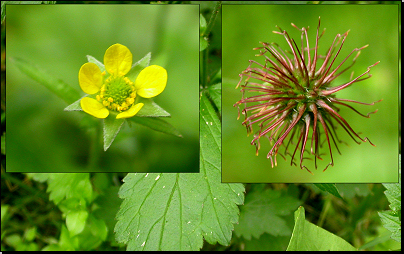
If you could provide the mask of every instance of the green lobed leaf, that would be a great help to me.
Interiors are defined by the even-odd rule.
[[[387,189],[385,192],[385,194],[390,204],[389,207],[390,205],[391,210],[392,210],[396,212],[401,211],[401,184],[383,184],[383,186]]]
[[[353,251],[358,250],[343,239],[305,220],[304,208],[301,205],[295,212],[295,224],[291,238],[288,246],[287,251]]]
[[[49,199],[55,203],[55,204],[59,204],[62,200],[72,198],[83,198],[89,203],[91,202],[93,197],[92,186],[89,177],[89,173],[51,173],[47,179],[48,185],[47,192],[51,193],[50,194]]]
[[[125,119],[116,119],[116,114],[114,114],[110,113],[108,117],[103,120],[104,125],[103,123],[104,129],[103,127],[104,147],[104,151],[105,151],[109,148],[116,136],[119,132],[123,123],[124,123]]]
[[[327,192],[333,195],[342,199],[343,199],[339,193],[337,188],[336,185],[337,184],[329,183],[315,183],[313,184],[319,188],[319,189]]]
[[[392,234],[391,233],[391,238],[401,243],[401,154],[399,157],[400,162],[399,175],[399,183],[387,184],[382,184],[387,190],[384,192],[387,198],[390,203],[390,207],[393,211],[384,211],[378,212],[384,227],[389,230]]]
[[[143,125],[157,131],[163,132],[164,133],[173,135],[178,137],[182,137],[182,136],[178,130],[166,121],[159,118],[153,117],[135,117],[137,116],[129,118],[127,119],[129,120],[139,124]]]
[[[71,197],[64,200],[59,203],[58,204],[59,209],[66,215],[66,214],[71,212],[74,211],[80,211],[84,209],[86,209],[86,201],[82,198],[75,197]]]
[[[20,58],[11,58],[10,60],[25,74],[31,78],[47,88],[52,92],[69,104],[75,102],[80,96],[79,92],[75,89],[70,86],[60,79],[58,79],[47,73],[42,69],[38,67],[30,62]]]
[[[399,178],[398,176],[399,182],[397,183],[387,184],[383,184],[383,185],[387,190],[384,192],[390,204],[390,208],[395,212],[401,212],[401,154],[399,157]]]
[[[379,214],[379,215],[384,227],[391,232],[391,236],[390,237],[394,240],[401,242],[401,220],[398,214],[392,211],[382,211],[377,213]]]
[[[144,105],[141,109],[136,115],[138,117],[171,117],[171,115],[157,104],[152,100],[154,99],[138,97],[136,103],[144,103]]]
[[[235,233],[238,237],[243,236],[246,240],[251,240],[251,237],[259,238],[263,233],[268,233],[274,236],[287,236],[291,234],[291,230],[282,216],[291,214],[301,203],[300,201],[290,196],[283,194],[279,191],[267,189],[264,191],[257,191],[249,192],[246,197],[245,204],[240,209],[240,216],[239,223],[235,227]]]
[[[201,132],[200,170],[199,174],[141,173],[129,174],[123,179],[124,183],[119,192],[119,196],[124,199],[117,215],[117,222],[115,229],[117,242],[127,243],[127,250],[199,250],[203,244],[203,238],[212,244],[218,243],[224,245],[229,245],[231,238],[234,223],[238,220],[238,205],[243,203],[244,197],[244,186],[240,184],[226,184],[221,182],[220,122],[212,106],[205,96],[201,96],[200,128]]]

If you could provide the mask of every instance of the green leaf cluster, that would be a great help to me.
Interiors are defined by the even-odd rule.
[[[89,173],[68,173],[50,174],[30,173],[28,175],[38,182],[47,182],[48,186],[47,191],[49,194],[49,199],[55,203],[61,211],[62,215],[65,219],[65,224],[62,228],[60,237],[56,244],[49,244],[41,250],[63,251],[84,250],[92,250],[98,247],[102,242],[106,240],[108,232],[108,228],[103,220],[96,217],[92,212],[95,208],[92,206],[95,197],[89,177]]]

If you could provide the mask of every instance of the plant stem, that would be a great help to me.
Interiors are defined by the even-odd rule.
[[[208,76],[207,71],[208,61],[208,57],[209,47],[207,47],[204,51],[200,52],[201,66],[202,66],[200,75],[201,79],[200,81],[203,89],[207,87],[207,80]]]
[[[204,51],[200,52],[200,64],[202,67],[200,73],[200,83],[202,87],[202,89],[207,87],[208,83],[208,73],[207,68],[208,70],[208,65],[209,47],[207,47]],[[216,19],[221,7],[221,1],[218,1],[215,6],[208,23],[206,30],[202,33],[201,37],[208,37],[212,29]]]
[[[206,29],[202,35],[200,36],[205,37],[207,37],[212,29],[216,19],[218,13],[219,13],[221,6],[221,1],[218,1],[215,6],[209,21]]]

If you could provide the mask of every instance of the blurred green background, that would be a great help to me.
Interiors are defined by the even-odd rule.
[[[96,172],[199,172],[199,5],[6,5],[6,11],[7,99],[7,172],[85,172],[89,154],[92,131],[87,128],[94,121],[102,121],[82,112],[69,112],[63,111],[67,104],[41,85],[29,78],[13,65],[11,58],[18,57],[34,63],[40,68],[71,85],[83,95],[78,82],[78,71],[87,60],[86,55],[91,55],[102,62],[106,49],[117,42],[126,46],[132,51],[134,64],[148,53],[152,52],[151,64],[163,66],[168,71],[168,82],[165,91],[155,98],[155,102],[170,113],[172,117],[164,119],[180,131],[183,139],[154,131],[146,127],[133,123],[131,128],[125,123],[109,149],[105,152],[101,151],[99,166]]]
[[[224,5],[222,17],[223,45],[223,60],[222,73],[223,77],[222,96],[223,123],[222,132],[222,182],[274,183],[278,182],[287,183],[310,182],[354,183],[367,182],[378,183],[398,181],[398,85],[399,52],[398,47],[398,5]],[[237,121],[237,108],[232,105],[241,99],[240,89],[235,89],[241,72],[248,67],[250,58],[264,64],[264,56],[256,57],[259,51],[252,48],[262,46],[259,41],[278,43],[282,49],[288,49],[284,36],[272,33],[277,25],[288,32],[300,47],[301,32],[291,26],[292,21],[298,27],[311,27],[308,31],[310,46],[314,47],[319,15],[321,18],[320,32],[326,27],[326,31],[319,43],[319,53],[323,56],[330,46],[337,33],[343,34],[350,28],[350,32],[334,65],[339,64],[353,49],[369,44],[369,48],[363,49],[355,65],[335,81],[333,87],[345,83],[353,70],[355,78],[366,71],[367,67],[378,61],[381,63],[371,69],[372,78],[368,79],[336,93],[337,98],[350,99],[368,103],[382,99],[383,101],[372,106],[350,103],[353,107],[362,113],[367,113],[378,109],[379,111],[365,119],[348,108],[342,106],[340,113],[361,137],[368,137],[376,146],[375,148],[366,142],[358,146],[341,126],[337,128],[340,139],[347,142],[349,146],[339,144],[342,155],[333,147],[334,166],[322,171],[330,161],[330,156],[323,156],[324,160],[318,162],[318,169],[314,170],[314,162],[305,159],[305,165],[313,172],[314,176],[297,166],[290,166],[290,156],[285,159],[277,155],[278,166],[271,169],[271,161],[265,157],[271,148],[267,139],[262,139],[259,156],[255,156],[255,146],[250,145],[253,135],[247,137],[245,127],[241,125],[244,115]],[[342,69],[352,64],[352,57],[342,67]],[[329,153],[326,143],[321,151]],[[300,161],[300,155],[295,157],[295,161]],[[255,94],[246,92],[247,97]],[[294,147],[289,147],[289,151],[293,152]],[[278,151],[283,152],[284,146]],[[254,131],[259,130],[254,125]]]

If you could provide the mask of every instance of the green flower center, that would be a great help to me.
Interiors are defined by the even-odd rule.
[[[134,102],[136,95],[135,86],[134,88],[134,83],[124,76],[116,76],[112,75],[106,79],[100,90],[100,94],[96,96],[97,100],[103,104],[103,105],[109,109],[120,112],[128,110]]]

